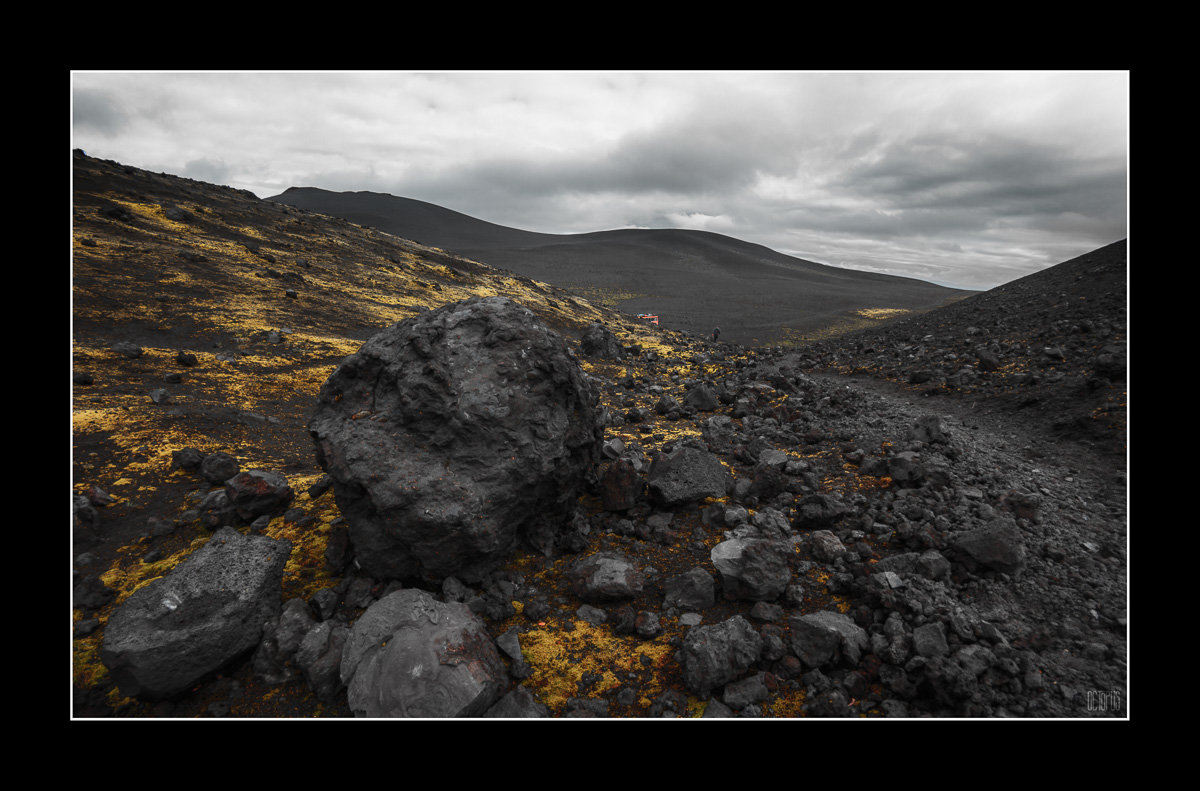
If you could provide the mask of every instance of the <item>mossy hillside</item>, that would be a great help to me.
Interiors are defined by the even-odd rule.
[[[425,310],[474,296],[502,294],[528,307],[573,344],[597,320],[641,354],[619,361],[583,360],[584,368],[600,386],[602,404],[620,415],[633,405],[649,409],[650,421],[608,428],[605,435],[650,453],[670,441],[700,435],[699,420],[669,420],[652,409],[662,392],[680,399],[696,381],[716,383],[755,360],[755,352],[714,345],[640,321],[577,295],[340,220],[251,199],[238,191],[166,178],[94,160],[82,160],[77,171],[72,272],[72,369],[95,379],[72,387],[72,489],[78,495],[97,485],[115,499],[100,511],[104,542],[90,549],[96,574],[115,593],[111,602],[94,612],[73,611],[74,622],[95,618],[101,627],[74,640],[75,689],[97,691],[120,716],[147,716],[151,706],[119,698],[97,657],[104,623],[130,593],[166,574],[210,536],[193,511],[213,486],[173,464],[173,453],[185,447],[232,453],[243,467],[283,471],[295,493],[292,516],[275,516],[262,532],[293,544],[280,591],[284,599],[307,596],[342,581],[324,566],[329,537],[343,521],[331,494],[312,499],[306,490],[320,475],[305,422],[321,385],[341,360],[382,327]],[[534,589],[550,591],[557,607],[536,623],[520,615],[524,603],[514,602],[515,619],[488,624],[496,635],[517,624],[532,672],[529,685],[552,712],[560,713],[569,697],[613,691],[618,683],[634,684],[635,701],[615,715],[645,716],[655,696],[668,689],[683,690],[672,642],[683,634],[677,622],[664,616],[662,635],[649,640],[614,633],[610,625],[593,626],[577,618],[578,603],[562,583],[563,564],[520,553],[510,567],[528,576]],[[702,520],[702,509],[720,503],[720,498],[676,511],[670,529],[679,540],[659,544],[597,531],[589,551],[608,548],[626,551],[656,570],[660,580],[698,565],[711,569],[707,554],[722,536]],[[300,687],[266,688],[244,668],[234,671],[243,693],[231,713],[237,716],[344,716],[344,712],[318,703]],[[838,471],[821,481],[827,491],[887,485],[886,480],[865,481],[828,449],[810,453],[793,449],[788,452]],[[816,577],[805,585],[813,608],[847,607]],[[795,716],[795,696],[766,708],[773,716]],[[112,350],[122,340],[144,350],[133,360]],[[628,391],[618,383],[630,377],[660,389]],[[737,606],[721,602],[705,621],[735,612]],[[174,525],[166,536],[149,529],[151,518]],[[750,475],[750,470],[725,458],[731,477]],[[662,602],[647,598],[630,606],[657,611]],[[186,221],[167,218],[167,205],[188,212]],[[195,356],[195,365],[182,366],[175,358],[180,351]],[[125,208],[125,220],[103,214],[103,207]],[[169,398],[156,404],[149,394],[161,388]],[[787,410],[788,395],[776,395],[777,406]],[[583,504],[595,513],[599,505],[586,497]],[[689,714],[704,711],[693,697]]]

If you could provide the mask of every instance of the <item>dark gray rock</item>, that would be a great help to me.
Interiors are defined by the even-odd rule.
[[[969,568],[991,570],[1009,574],[1019,573],[1026,565],[1026,551],[1020,530],[1013,524],[1001,521],[988,526],[960,534],[955,537],[954,545],[957,550],[957,558]]]
[[[701,436],[711,449],[718,452],[725,453],[731,452],[739,437],[737,426],[728,415],[719,415],[708,418],[701,426]]]
[[[206,455],[201,451],[193,447],[187,447],[182,449],[172,452],[172,460],[171,469],[181,469],[191,472],[198,471],[202,464]]]
[[[81,538],[86,537],[90,540],[94,540],[101,523],[99,512],[93,503],[91,503],[85,495],[75,495],[72,500],[73,510],[73,521],[77,536]]]
[[[512,627],[496,639],[496,643],[500,650],[510,659],[510,666],[509,671],[513,678],[520,679],[526,678],[532,674],[532,670],[524,659],[520,644],[519,633],[516,627]]]
[[[294,661],[308,686],[323,703],[331,703],[343,689],[340,673],[343,651],[351,630],[343,624],[327,620],[313,626],[305,635],[295,655]]]
[[[202,460],[199,469],[201,475],[212,484],[221,484],[238,474],[240,466],[236,458],[227,453],[219,451],[208,455]]]
[[[270,684],[283,684],[296,676],[296,670],[290,665],[305,636],[316,625],[309,605],[303,599],[294,598],[284,603],[281,614],[266,623],[262,640],[255,652],[252,663],[255,675]]]
[[[635,505],[644,487],[644,482],[633,464],[628,459],[617,459],[605,467],[599,479],[599,490],[602,507],[606,510],[616,512],[628,510]]]
[[[774,600],[782,594],[791,580],[791,572],[787,561],[791,551],[790,546],[784,542],[754,537],[733,537],[714,546],[710,553],[710,558],[720,577],[725,598],[758,601]]]
[[[580,353],[586,357],[596,357],[610,359],[618,359],[623,356],[624,350],[622,345],[615,335],[601,324],[593,322],[584,333],[580,343]]]
[[[669,453],[656,455],[647,474],[647,485],[651,497],[656,503],[668,507],[674,507],[698,501],[710,497],[719,498],[726,494],[729,476],[718,457],[706,451],[689,446],[677,446]]]
[[[644,611],[639,611],[634,621],[634,630],[637,635],[643,639],[651,640],[661,634],[663,630],[658,614],[654,612]]]
[[[864,652],[870,649],[870,642],[867,633],[845,614],[827,610],[789,618],[790,633],[789,638],[792,651],[807,667],[818,668],[834,665],[843,659],[851,665],[856,665]]]
[[[761,703],[767,700],[769,696],[769,691],[764,678],[764,674],[760,672],[739,680],[728,683],[725,687],[722,697],[722,702],[734,710],[741,710],[750,705]]]
[[[209,529],[214,530],[221,527],[233,524],[236,520],[236,512],[228,501],[228,497],[223,488],[208,493],[197,507],[197,513],[200,523]]]
[[[129,342],[118,342],[111,347],[114,352],[128,359],[136,359],[141,357],[144,353],[144,349],[136,344]]]
[[[665,588],[664,606],[673,607],[683,610],[702,610],[712,606],[715,601],[715,586],[713,576],[703,568],[696,567],[683,574],[673,577],[667,581]]]
[[[949,437],[944,428],[940,417],[936,415],[926,415],[917,419],[910,432],[912,439],[925,443],[942,444],[949,442]]]
[[[749,622],[740,615],[736,615],[715,625],[693,627],[685,634],[681,646],[680,653],[686,687],[699,695],[703,695],[740,677],[758,660],[762,647],[762,638]]]
[[[903,451],[887,458],[887,473],[897,485],[904,487],[911,487],[919,485],[925,478],[926,470],[917,453],[910,451]]]
[[[550,717],[548,708],[536,700],[531,692],[525,686],[518,686],[506,694],[482,715],[487,718],[521,719],[530,718],[546,718]]]
[[[243,655],[260,643],[264,625],[281,612],[280,583],[291,544],[261,536],[243,536],[231,528],[222,528],[204,545],[167,574],[136,591],[114,612],[105,630],[100,656],[123,695],[144,698],[165,698],[187,689],[190,684]]]
[[[822,494],[809,494],[796,504],[796,514],[793,524],[796,529],[811,530],[829,529],[849,513],[850,509],[836,495]]]
[[[949,652],[949,647],[947,642],[944,628],[941,622],[929,622],[913,629],[912,638],[912,648],[918,655],[926,657],[946,656]]]
[[[540,323],[532,312],[505,298],[488,297],[451,304],[398,323],[375,335],[341,364],[322,387],[310,426],[319,462],[333,478],[336,501],[348,522],[356,559],[370,575],[386,579],[419,576],[435,582],[451,574],[471,583],[500,565],[523,539],[538,550],[549,551],[599,460],[602,430],[595,415],[596,395],[563,339]]]
[[[347,688],[347,701],[357,717],[478,717],[496,703],[508,680],[508,671],[482,620],[462,604],[441,602],[419,589],[402,589],[389,594],[369,607],[354,624],[342,653],[341,679]]]
[[[638,565],[623,555],[613,552],[598,552],[579,559],[571,566],[566,575],[567,584],[578,597],[587,602],[597,603],[636,597],[641,593],[645,584],[645,577]]]
[[[685,394],[682,401],[683,406],[692,408],[699,412],[709,412],[719,407],[720,403],[717,392],[706,384],[700,383],[690,388]]]
[[[294,498],[294,493],[285,476],[277,472],[265,470],[248,470],[240,472],[225,481],[225,489],[227,502],[241,520],[248,522],[262,516],[274,516],[284,513]]]
[[[831,530],[815,530],[806,539],[806,543],[813,556],[822,561],[832,561],[848,551],[841,541]]]
[[[683,407],[677,399],[669,394],[663,393],[653,407],[654,411],[660,415],[671,415],[673,412],[677,418]]]

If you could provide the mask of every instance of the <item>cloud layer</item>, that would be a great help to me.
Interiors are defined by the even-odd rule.
[[[573,233],[624,227],[674,227],[712,230],[822,263],[910,276],[970,288],[989,288],[1127,236],[1128,73],[931,73],[625,72],[338,73],[76,73],[72,75],[73,144],[91,154],[139,167],[244,188],[264,198],[295,186],[375,191],[425,200],[493,222],[548,233]]]

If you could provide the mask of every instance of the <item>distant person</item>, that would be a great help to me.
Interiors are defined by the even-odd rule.
[[[720,333],[720,327],[714,329],[712,332],[712,341],[715,342],[718,340]]]

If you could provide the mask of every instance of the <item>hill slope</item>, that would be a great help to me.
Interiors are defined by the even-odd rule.
[[[292,188],[268,200],[342,218],[563,287],[632,314],[656,313],[663,325],[703,337],[719,326],[725,339],[748,346],[790,342],[861,322],[860,310],[919,311],[971,294],[913,279],[831,267],[788,256],[762,246],[712,232],[672,229],[628,229],[564,235],[530,232],[498,225],[418,200],[368,192],[333,192],[312,188]]]
[[[928,313],[848,334],[835,342],[814,344],[804,351],[809,360],[829,369],[897,382],[911,392],[956,399],[1039,427],[1050,436],[1087,442],[1095,451],[1122,456],[1126,453],[1128,246],[1125,239]]]

